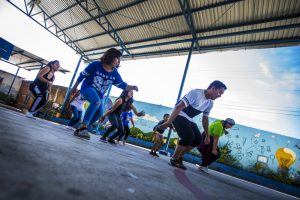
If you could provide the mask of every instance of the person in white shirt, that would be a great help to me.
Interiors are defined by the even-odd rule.
[[[86,101],[81,95],[79,90],[78,89],[70,100],[68,107],[69,106],[70,106],[72,111],[72,117],[69,122],[68,125],[68,126],[72,127],[77,123],[81,121],[81,119],[84,109],[84,105]]]
[[[202,89],[196,89],[192,90],[187,94],[175,105],[169,118],[166,122],[159,126],[158,125],[158,129],[165,129],[172,123],[177,131],[179,138],[179,142],[171,159],[170,160],[170,165],[183,169],[187,169],[183,164],[183,155],[192,149],[200,145],[201,141],[202,141],[201,134],[196,124],[193,120],[194,117],[202,113],[203,113],[202,121],[202,125],[204,129],[205,136],[204,143],[208,144],[210,139],[208,129],[208,117],[211,110],[213,106],[213,100],[217,99],[224,93],[227,88],[221,81],[215,80],[209,86],[206,90]]]

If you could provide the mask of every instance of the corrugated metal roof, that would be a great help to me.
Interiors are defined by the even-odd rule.
[[[12,53],[8,61],[1,58],[1,61],[3,61],[24,69],[29,71],[34,70],[38,70],[49,63],[50,62],[46,60],[35,55],[16,46],[14,46]],[[69,72],[69,71],[61,67],[59,69],[60,72],[64,73]]]
[[[232,49],[265,48],[283,46],[300,45],[300,0],[294,0],[120,0],[116,1],[106,0],[42,0],[40,4],[35,4],[31,13],[31,6],[26,5],[22,8],[13,1],[9,1],[26,14],[34,19],[39,15],[45,15],[42,25],[89,61],[99,58],[107,48],[115,47],[123,50],[124,59],[156,57],[187,54],[193,39],[197,39],[199,48],[194,47],[193,53],[201,53],[215,51],[222,51]]]

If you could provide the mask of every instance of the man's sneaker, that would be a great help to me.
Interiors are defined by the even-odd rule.
[[[182,160],[178,159],[171,158],[170,160],[170,164],[173,166],[186,170],[187,168],[183,165]]]
[[[179,166],[180,164],[179,168],[186,170],[187,169],[183,164],[183,158],[182,157],[178,159],[179,161]]]
[[[155,152],[153,152],[152,155],[156,157],[161,157]]]
[[[118,144],[112,139],[108,139],[107,142],[111,144]]]
[[[31,112],[28,112],[24,115],[27,117],[32,119],[36,119],[35,118]]]
[[[90,139],[90,135],[88,133],[87,128],[80,128],[74,131],[74,135],[85,139]]]
[[[151,151],[148,153],[153,156],[153,152]]]
[[[205,167],[197,164],[196,165],[200,171],[207,173],[208,173],[208,166]]]
[[[100,137],[100,141],[103,142],[107,143],[106,138],[107,137],[102,137],[104,136]]]

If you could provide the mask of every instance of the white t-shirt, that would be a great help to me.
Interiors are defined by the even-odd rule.
[[[193,117],[194,117],[202,113],[203,113],[204,116],[209,116],[209,114],[213,106],[213,100],[209,99],[206,98],[203,89],[196,89],[192,90],[181,99],[185,105],[187,107],[180,111],[179,115],[184,117],[191,121],[193,121]]]
[[[77,107],[78,111],[84,111],[84,105],[86,101],[81,95],[78,96],[69,104],[74,106]]]

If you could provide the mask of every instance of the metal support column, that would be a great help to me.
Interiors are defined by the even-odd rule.
[[[82,59],[82,56],[81,56],[78,62],[77,66],[75,70],[71,81],[69,85],[68,90],[63,103],[61,111],[61,114],[63,114],[67,103],[69,99],[72,86],[78,70]]]
[[[20,68],[18,67],[17,71],[14,77],[11,85],[8,91],[7,96],[7,101],[9,98],[9,94],[12,88],[16,78],[19,72]]]
[[[195,42],[195,40],[192,40],[191,46],[189,52],[185,68],[183,75],[181,84],[178,95],[176,103],[180,100],[181,96],[185,81],[187,72],[188,70],[191,57],[193,49]],[[168,134],[168,135],[166,143],[164,147],[164,150],[159,153],[161,153],[167,155],[168,145],[169,147],[170,138],[172,130],[170,128]]]

